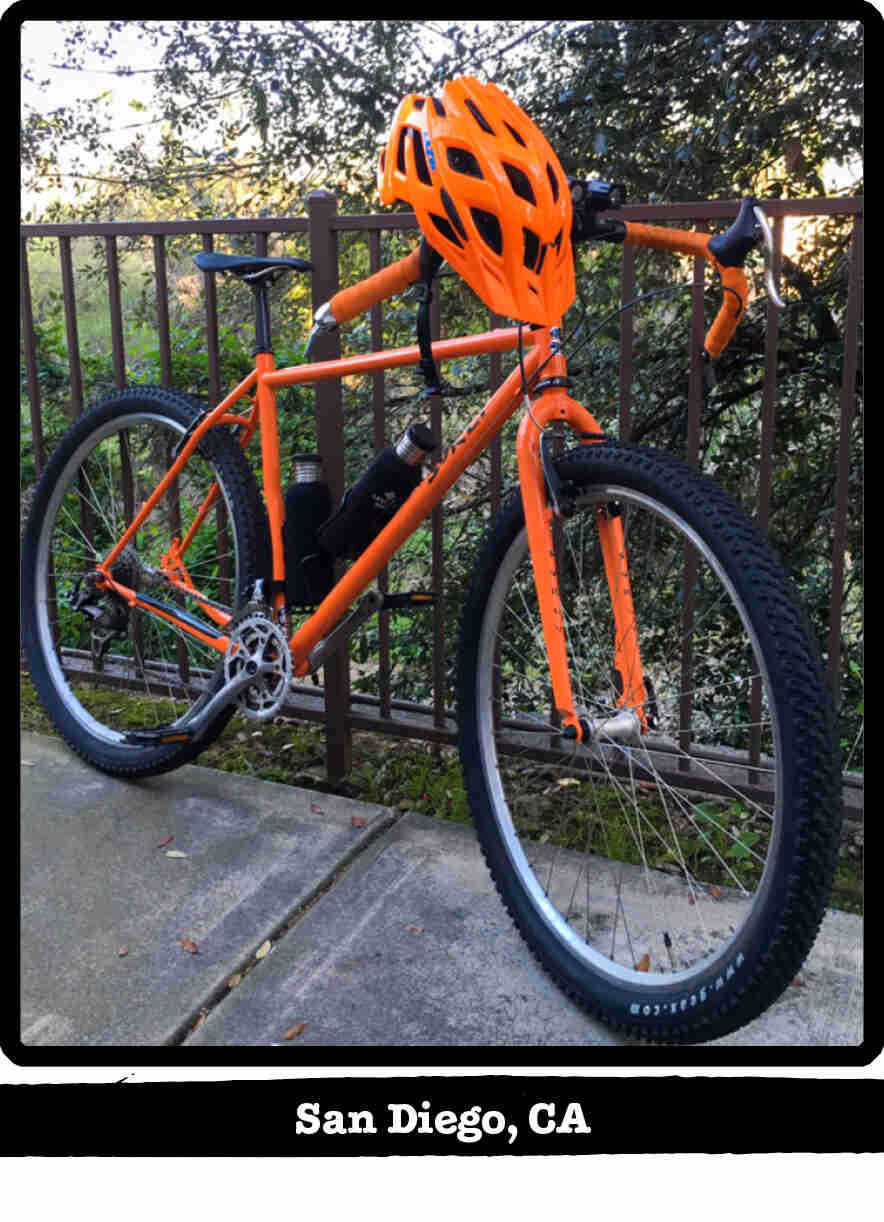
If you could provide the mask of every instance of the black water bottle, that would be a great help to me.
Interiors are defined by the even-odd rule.
[[[333,505],[329,485],[322,478],[322,460],[318,454],[296,454],[294,458],[295,480],[286,493],[283,537],[286,572],[286,602],[291,607],[315,606],[325,598],[333,585],[333,559],[318,543],[318,529],[329,517]]]
[[[322,548],[332,557],[357,557],[392,518],[421,481],[421,462],[437,445],[428,427],[420,423],[410,425],[397,444],[378,454],[368,469],[345,494],[337,510],[322,527],[318,537]]]

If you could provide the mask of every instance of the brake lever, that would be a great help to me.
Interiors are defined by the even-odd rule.
[[[774,306],[780,310],[785,309],[786,304],[779,295],[775,284],[773,272],[773,256],[774,252],[772,231],[766,216],[761,207],[756,204],[753,210],[756,222],[761,231],[763,240],[764,272],[764,282],[769,297]]]

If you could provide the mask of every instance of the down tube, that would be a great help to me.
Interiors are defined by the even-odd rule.
[[[517,366],[488,402],[480,414],[449,448],[442,461],[421,483],[389,523],[342,577],[316,611],[291,638],[290,643],[296,674],[303,675],[307,670],[307,658],[314,647],[337,623],[355,600],[382,570],[399,547],[432,511],[459,477],[491,441],[518,406],[522,374]],[[531,379],[541,354],[533,348],[524,353],[525,378]]]

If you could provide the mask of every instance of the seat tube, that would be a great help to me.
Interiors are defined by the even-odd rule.
[[[262,375],[275,369],[273,353],[258,351],[255,356],[258,374],[257,397],[259,415],[264,492],[269,524],[272,549],[272,572],[275,589],[272,602],[276,610],[284,605],[285,597],[280,584],[285,580],[285,565],[282,532],[284,516],[277,416],[275,390],[262,379]]]

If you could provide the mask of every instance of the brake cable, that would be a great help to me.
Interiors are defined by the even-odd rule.
[[[633,308],[641,302],[651,298],[692,290],[697,287],[692,283],[665,287],[645,292],[609,313],[582,339],[572,355],[580,350],[611,321],[627,310]],[[524,367],[524,355],[522,341],[522,328],[524,324],[519,323],[519,342],[518,347],[522,386],[526,409],[540,432],[544,431],[533,415]],[[583,315],[562,344],[563,348],[572,342],[575,336],[585,324],[588,311],[583,295],[578,287],[578,292],[583,310]],[[535,372],[535,380],[551,359],[551,354]]]

